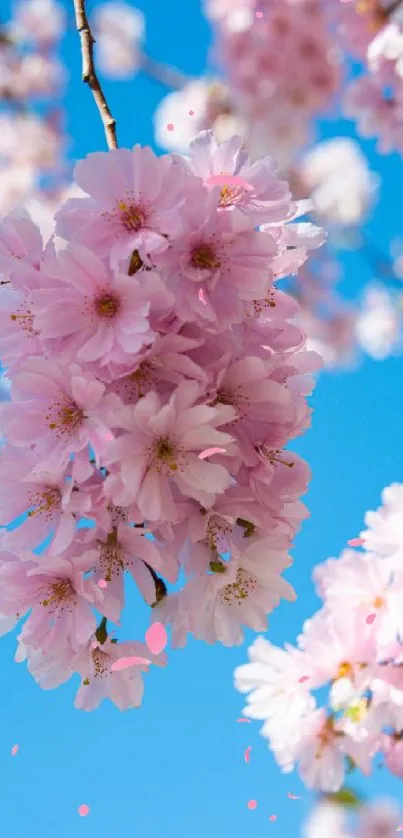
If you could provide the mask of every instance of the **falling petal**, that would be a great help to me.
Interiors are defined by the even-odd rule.
[[[104,589],[106,588],[108,583],[107,582],[105,579],[100,579],[98,582],[98,584],[99,588]]]
[[[252,748],[252,746],[248,746],[245,751],[244,754],[244,758],[246,763],[249,763],[250,761],[250,756]]]
[[[138,665],[150,665],[151,661],[147,659],[137,656],[132,656],[128,657],[123,657],[117,660],[113,663],[111,667],[112,672],[119,671]]]
[[[271,815],[270,817],[269,815],[269,820],[273,822],[277,820],[277,815]]]
[[[375,613],[371,613],[373,614],[368,615],[366,619],[366,623],[369,625],[371,625],[373,624],[375,620],[377,615]]]
[[[145,639],[147,646],[152,654],[157,655],[166,647],[168,640],[166,629],[163,624],[159,622],[155,622],[146,632]]]
[[[361,546],[365,543],[365,539],[361,538],[354,538],[349,540],[348,540],[347,544],[350,546],[355,547]]]
[[[309,676],[306,676],[306,675],[299,678],[299,683],[303,683],[308,680],[309,680]]]
[[[243,718],[238,718],[236,721],[239,723],[251,723],[251,720],[241,717]]]
[[[201,459],[205,459],[217,453],[225,453],[225,449],[217,447],[212,447],[214,448],[210,448],[206,449],[198,455],[200,460]]]
[[[290,799],[295,800],[299,800],[302,798],[300,797],[295,795],[290,792],[288,792],[287,795]]]
[[[19,747],[18,743],[17,745],[16,743],[12,748],[11,752],[12,756],[14,756],[18,753]]]
[[[85,804],[81,804],[78,808],[78,813],[79,811],[80,816],[84,817],[87,816],[90,810],[90,808],[89,806]]]
[[[250,810],[256,809],[257,805],[257,800],[253,800],[253,799],[248,801],[247,806]]]

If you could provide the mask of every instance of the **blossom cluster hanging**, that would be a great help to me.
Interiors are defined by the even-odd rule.
[[[336,559],[330,559],[314,570],[317,592],[324,602],[323,608],[306,622],[295,646],[276,647],[262,637],[257,638],[249,650],[250,663],[239,667],[235,674],[236,685],[242,692],[250,693],[245,714],[251,718],[264,720],[262,731],[283,771],[291,771],[297,763],[302,780],[309,787],[332,793],[341,788],[348,768],[357,767],[365,774],[370,774],[375,756],[381,754],[388,769],[399,777],[403,777],[403,618],[402,526],[403,484],[394,484],[383,491],[383,505],[375,512],[366,513],[367,528],[355,542],[362,550],[349,547]],[[317,701],[313,692],[328,689],[327,702]]]
[[[11,213],[0,226],[1,315],[0,354],[11,382],[11,400],[0,408],[0,428],[6,440],[0,464],[0,524],[5,527],[0,558],[0,609],[3,633],[27,616],[20,633],[17,660],[27,659],[29,670],[43,688],[53,688],[78,673],[82,676],[75,706],[91,710],[107,695],[120,709],[141,704],[143,671],[166,662],[165,653],[152,654],[143,643],[118,642],[110,625],[119,626],[129,577],[151,608],[151,620],[171,625],[174,645],[183,645],[188,633],[199,639],[231,645],[242,642],[244,626],[263,632],[268,615],[282,598],[294,599],[294,590],[281,574],[291,563],[289,548],[306,511],[299,499],[309,481],[308,467],[285,446],[310,424],[307,400],[320,359],[305,349],[305,336],[294,321],[298,304],[276,288],[275,280],[296,271],[323,240],[323,231],[309,223],[291,223],[308,208],[295,202],[269,157],[251,165],[238,138],[218,147],[211,133],[204,132],[193,142],[189,158],[172,154],[157,158],[148,147],[93,153],[76,165],[75,178],[80,197],[68,199],[57,212],[55,236],[44,247],[39,230],[26,213]],[[131,656],[136,662],[124,670],[116,661]]]

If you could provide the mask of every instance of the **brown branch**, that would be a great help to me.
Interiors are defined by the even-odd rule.
[[[391,17],[399,8],[401,4],[402,0],[394,0],[394,2],[392,2],[390,6],[386,7],[385,11],[387,18]]]
[[[107,142],[109,149],[115,149],[118,147],[116,134],[116,121],[112,115],[103,92],[95,70],[93,50],[95,39],[92,34],[86,14],[85,7],[85,0],[73,0],[74,6],[77,30],[79,34],[81,43],[82,63],[82,79],[91,89],[103,124]]]

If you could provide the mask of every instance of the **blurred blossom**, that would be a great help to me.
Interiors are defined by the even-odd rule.
[[[183,89],[171,93],[161,100],[154,114],[154,129],[157,143],[163,148],[180,152],[186,152],[190,144],[200,130],[213,128],[218,141],[222,142],[235,134],[244,134],[244,128],[239,117],[232,113],[228,90],[223,84],[207,79],[199,79],[186,84]],[[167,125],[174,126],[170,131]]]
[[[305,188],[305,193],[310,195],[314,203],[316,212],[323,222],[344,226],[357,225],[362,221],[376,198],[380,179],[370,171],[366,160],[357,143],[350,139],[337,137],[314,146],[304,157],[298,169],[298,173],[301,183],[301,189]]]
[[[346,309],[325,319],[307,308],[302,310],[300,319],[302,327],[308,335],[307,345],[309,349],[318,353],[322,358],[326,367],[330,369],[345,367],[351,368],[355,361],[356,335],[355,337],[356,315],[354,310]]]
[[[128,78],[136,72],[139,66],[140,52],[140,45],[145,33],[145,18],[140,11],[123,2],[107,3],[96,7],[94,15],[94,32],[97,43],[97,60],[100,70],[106,75],[120,79]]]
[[[398,808],[391,801],[384,801],[380,800],[365,809],[360,819],[358,829],[356,833],[357,838],[395,838],[397,830],[400,821]]]
[[[20,99],[35,97],[55,95],[58,92],[66,77],[65,69],[61,63],[53,58],[37,53],[30,53],[23,57],[9,87],[10,91],[15,98]]]
[[[341,806],[332,804],[328,802],[323,802],[314,807],[307,821],[303,827],[302,834],[303,838],[334,838],[352,838],[352,834],[346,831],[346,818],[344,810]]]
[[[205,7],[207,16],[214,22],[218,21],[226,27],[228,31],[239,32],[245,30],[254,23],[254,18],[255,0],[205,0]]]
[[[374,284],[366,288],[362,301],[356,324],[356,336],[361,347],[368,355],[377,360],[383,360],[401,347],[402,333],[402,321],[396,299],[382,286]]]
[[[19,39],[29,42],[34,42],[40,46],[47,45],[59,39],[64,29],[66,22],[66,17],[62,5],[52,0],[22,0],[15,4],[14,19],[12,26],[12,34]]]

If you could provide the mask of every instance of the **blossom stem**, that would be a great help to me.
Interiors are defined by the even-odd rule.
[[[95,633],[96,638],[100,644],[104,644],[108,636],[107,627],[107,618],[103,617],[100,624],[97,629]]]
[[[76,25],[81,44],[82,62],[82,78],[84,83],[88,84],[91,90],[103,124],[107,143],[109,149],[116,149],[118,146],[116,134],[116,122],[110,110],[95,70],[93,50],[95,39],[90,28],[85,9],[85,0],[73,0],[76,20]]]
[[[189,76],[176,69],[158,62],[142,52],[139,59],[140,63],[140,69],[151,78],[169,88],[176,90],[180,90],[186,85],[189,80]]]
[[[149,571],[153,579],[155,585],[156,595],[156,599],[154,604],[150,607],[155,607],[158,603],[162,601],[167,594],[167,589],[164,581],[158,576],[154,570],[148,563],[144,561],[145,565]]]
[[[402,2],[402,0],[394,0],[389,7],[386,8],[386,14],[388,18],[392,16],[394,13],[400,6]]]

